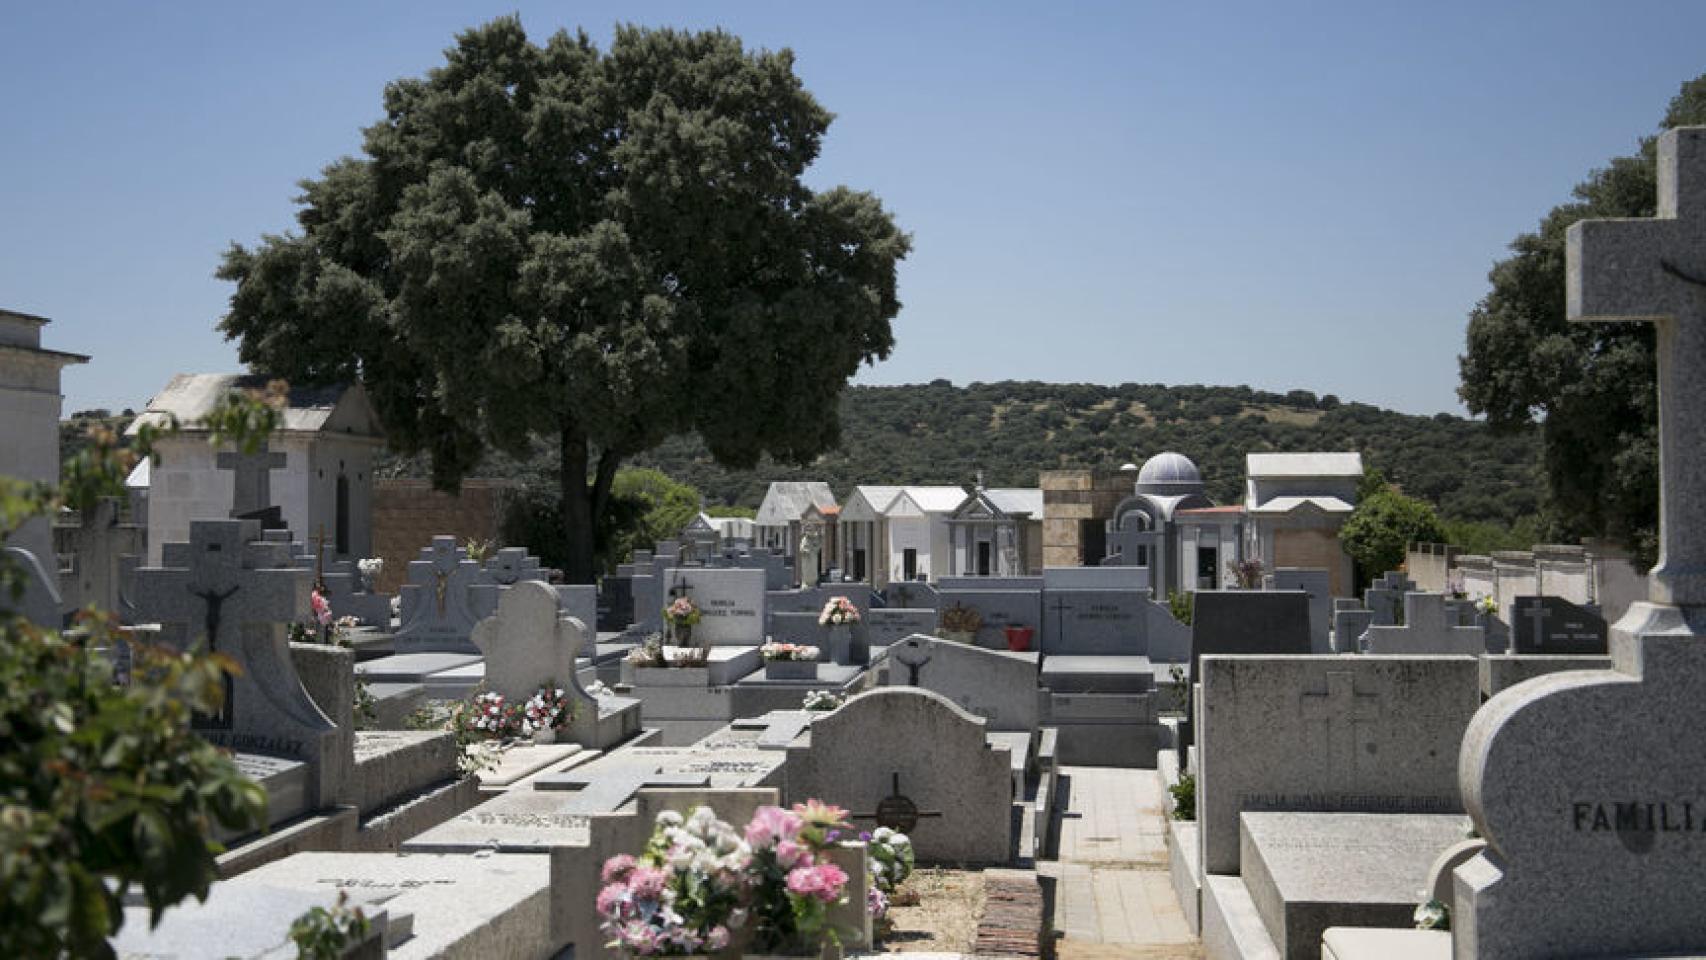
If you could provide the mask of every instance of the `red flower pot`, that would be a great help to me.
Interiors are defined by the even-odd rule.
[[[1008,649],[1015,652],[1024,652],[1029,651],[1034,634],[1034,628],[1028,627],[1010,627],[1004,628]]]

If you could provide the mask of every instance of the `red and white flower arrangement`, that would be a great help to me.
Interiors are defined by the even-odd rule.
[[[820,650],[817,646],[780,642],[767,642],[760,648],[763,661],[815,661],[819,659]]]
[[[820,626],[836,626],[851,625],[860,622],[860,611],[846,596],[836,596],[827,601],[821,613],[818,621]]]
[[[519,732],[526,737],[545,730],[556,730],[568,725],[573,716],[573,703],[564,689],[547,684],[532,696],[521,708]]]

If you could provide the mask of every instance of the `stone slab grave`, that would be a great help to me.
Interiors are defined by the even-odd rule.
[[[588,761],[599,755],[597,751],[588,750],[575,743],[558,743],[544,744],[520,743],[508,746],[498,755],[496,768],[479,771],[477,775],[483,793],[495,793],[510,789],[535,774],[549,769],[559,771]],[[530,789],[521,792],[534,792]]]
[[[690,747],[630,747],[562,772],[535,777],[534,790],[565,794],[564,809],[569,812],[594,813],[621,810],[640,789],[647,787],[744,787],[775,785],[786,756],[781,752],[756,748],[724,747],[709,749]]]
[[[1268,590],[1303,591],[1309,598],[1311,653],[1331,653],[1329,630],[1332,625],[1332,613],[1331,577],[1329,570],[1316,568],[1278,567],[1265,579]]]
[[[856,696],[836,711],[814,721],[809,731],[787,748],[783,795],[788,804],[817,798],[849,809],[856,826],[885,825],[908,833],[920,862],[983,864],[1006,863],[1013,851],[1011,767],[1008,750],[988,744],[984,719],[969,714],[941,695],[918,689],[885,687]]]
[[[1041,717],[1038,683],[1039,654],[990,650],[916,634],[890,649],[889,685],[914,687],[940,694],[969,713],[985,718],[991,731],[1036,731]]]
[[[470,588],[480,581],[482,574],[479,564],[468,558],[452,536],[435,536],[430,547],[422,549],[422,558],[408,563],[408,581],[399,590],[403,616],[393,644],[397,653],[436,652],[478,653],[469,637],[479,618],[471,605]]]
[[[479,653],[422,652],[397,654],[359,662],[354,669],[368,683],[419,683],[436,674],[481,663]]]
[[[767,613],[764,571],[754,570],[694,568],[671,568],[665,579],[666,594],[659,604],[660,608],[676,596],[686,596],[700,608],[701,622],[692,629],[692,641],[695,646],[758,646],[764,642]]]
[[[938,613],[958,605],[977,611],[982,618],[982,625],[972,640],[976,646],[1002,650],[1008,649],[1003,628],[1010,626],[1038,628],[1042,621],[1042,593],[1040,589],[1040,578],[1034,578],[1039,586],[1033,589],[1011,588],[973,589],[944,587],[939,591],[940,602]]]
[[[1608,625],[1596,611],[1572,603],[1562,598],[1549,596],[1521,596],[1514,599],[1512,614],[1513,653],[1522,654],[1567,655],[1605,655],[1608,651]]]
[[[298,953],[290,938],[290,926],[299,917],[317,907],[330,909],[338,902],[337,888],[306,890],[217,881],[210,888],[205,902],[188,898],[165,912],[158,927],[151,927],[150,909],[145,905],[125,905],[123,927],[109,942],[118,957],[154,960],[224,960],[232,957],[255,958],[287,958]],[[387,904],[401,893],[401,888],[372,887],[353,890],[349,905],[360,908],[369,921],[370,931],[363,944],[398,945],[413,935],[413,915],[393,915]],[[383,949],[376,955],[351,951],[350,956],[384,956]]]
[[[1658,205],[1655,219],[1577,221],[1566,232],[1566,303],[1569,320],[1642,320],[1654,323],[1658,373],[1660,492],[1659,561],[1649,576],[1649,602],[1634,604],[1610,632],[1613,670],[1557,673],[1509,688],[1488,702],[1469,729],[1460,762],[1466,806],[1490,848],[1456,869],[1453,943],[1458,956],[1513,957],[1695,953],[1706,943],[1706,916],[1698,892],[1706,881],[1706,753],[1700,749],[1701,704],[1706,700],[1706,461],[1706,298],[1706,127],[1684,127],[1662,133],[1657,148]]]
[[[1462,808],[1455,769],[1463,733],[1480,704],[1477,661],[1473,657],[1248,656],[1204,656],[1197,730],[1197,807],[1204,874],[1239,873],[1239,815],[1248,811],[1414,813],[1458,813]]]
[[[1481,626],[1459,626],[1455,611],[1448,610],[1445,595],[1412,591],[1404,596],[1404,617],[1402,625],[1370,625],[1362,637],[1363,653],[1374,655],[1460,655],[1479,656],[1488,653],[1486,632]]]
[[[1322,934],[1329,926],[1410,927],[1417,904],[1424,902],[1430,868],[1440,853],[1468,836],[1470,820],[1462,814],[1246,813],[1242,816],[1241,853],[1243,882],[1265,929],[1284,960],[1314,960],[1321,955]]]
[[[765,593],[770,612],[820,613],[828,601],[835,597],[845,597],[863,613],[872,607],[872,589],[868,583],[832,583],[818,586],[786,590],[770,590]]]
[[[1373,624],[1374,612],[1364,609],[1349,608],[1336,610],[1333,616],[1333,633],[1332,644],[1334,653],[1356,653],[1361,651],[1361,638]]]
[[[837,628],[819,626],[819,612],[782,612],[770,613],[771,631],[769,637],[770,641],[811,645],[819,648],[821,662],[848,665],[867,663],[869,658],[869,645],[862,640],[864,623]],[[934,622],[934,612],[929,617]]]
[[[870,651],[886,648],[915,634],[932,635],[936,633],[937,613],[933,607],[912,608],[878,607],[863,612],[863,622],[867,647]]]
[[[1147,594],[1131,590],[1055,589],[1044,592],[1038,635],[1038,649],[1050,655],[1089,655],[1144,654],[1148,650]]]
[[[394,960],[448,956],[551,957],[564,945],[552,931],[551,858],[541,854],[474,856],[452,854],[338,853],[308,852],[264,865],[224,883],[231,887],[335,893],[343,889],[355,895],[371,890],[396,891],[384,905],[389,914],[412,916],[412,937],[387,953]]]
[[[640,733],[640,700],[612,695],[597,698],[582,685],[576,660],[588,640],[589,629],[580,620],[560,615],[558,595],[550,584],[526,579],[504,590],[495,614],[476,625],[471,638],[486,653],[484,682],[487,689],[503,694],[508,703],[523,703],[547,683],[554,683],[566,692],[575,713],[564,733],[566,739],[590,749],[606,750]]]
[[[1389,626],[1398,624],[1401,615],[1404,595],[1417,589],[1416,584],[1401,572],[1388,572],[1374,581],[1364,592],[1363,604],[1373,615],[1373,625]]]
[[[285,545],[260,542],[260,523],[250,520],[200,520],[192,522],[184,567],[144,567],[137,570],[137,609],[140,617],[161,625],[161,642],[180,649],[195,648],[230,656],[241,670],[225,679],[224,703],[216,715],[194,717],[191,727],[208,741],[234,751],[301,762],[308,768],[299,808],[280,802],[269,810],[273,824],[305,811],[345,802],[350,785],[339,773],[346,769],[336,725],[310,698],[292,662],[285,626],[308,610],[308,572],[291,566]]]

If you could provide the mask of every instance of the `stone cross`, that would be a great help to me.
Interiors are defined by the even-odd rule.
[[[1646,321],[1655,325],[1658,381],[1660,469],[1660,553],[1649,582],[1650,599],[1657,604],[1706,605],[1706,409],[1706,127],[1682,127],[1664,132],[1658,143],[1658,207],[1656,218],[1584,220],[1569,226],[1566,237],[1566,310],[1570,321]]]
[[[1536,597],[1534,602],[1527,611],[1527,615],[1532,622],[1534,645],[1542,648],[1546,646],[1545,624],[1550,618],[1550,613],[1546,605],[1540,597]]]
[[[485,684],[488,689],[503,695],[508,703],[519,706],[549,681],[567,691],[577,711],[597,711],[597,701],[580,686],[574,660],[582,644],[581,630],[559,618],[559,605],[556,591],[546,583],[525,580],[502,592],[496,612],[474,626],[471,639],[485,656]]]
[[[711,774],[703,772],[661,772],[661,764],[655,764],[646,769],[624,769],[601,774],[593,772],[553,778],[552,788],[576,790],[562,809],[564,813],[593,813],[615,811],[625,804],[642,788],[655,787],[693,788],[710,786]]]
[[[1342,768],[1341,773],[1354,776],[1356,768],[1357,724],[1379,720],[1381,711],[1378,695],[1355,693],[1354,674],[1348,671],[1331,671],[1326,674],[1327,690],[1323,693],[1303,693],[1299,708],[1305,721],[1325,721],[1329,769]],[[1335,737],[1336,727],[1342,731]]]
[[[433,537],[432,546],[421,550],[421,558],[409,563],[409,583],[402,588],[404,617],[396,637],[397,652],[425,652],[430,651],[477,652],[468,638],[472,628],[480,618],[472,608],[470,589],[482,575],[480,565],[466,557],[452,536]]]
[[[241,517],[271,507],[270,471],[286,467],[286,453],[269,450],[263,440],[258,450],[252,454],[239,451],[220,451],[216,457],[216,467],[234,471],[232,517]]]
[[[182,649],[197,644],[234,660],[240,672],[227,676],[227,695],[219,717],[197,717],[194,726],[205,739],[235,751],[286,757],[307,762],[311,766],[309,805],[338,801],[344,788],[334,754],[338,741],[336,728],[305,691],[291,656],[285,627],[308,607],[308,572],[289,564],[289,544],[260,541],[260,523],[254,520],[193,520],[186,550],[171,553],[184,558],[184,566],[141,568],[136,573],[136,606],[139,619],[160,623],[162,641]]]

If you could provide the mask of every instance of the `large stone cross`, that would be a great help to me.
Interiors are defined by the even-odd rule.
[[[1658,143],[1658,208],[1656,217],[1578,221],[1567,231],[1567,318],[1572,321],[1647,321],[1655,325],[1658,375],[1660,470],[1660,552],[1650,580],[1650,599],[1659,604],[1706,605],[1706,127],[1682,127],[1664,132]]]
[[[270,490],[270,471],[286,467],[286,453],[270,450],[264,441],[253,454],[240,451],[221,451],[216,456],[216,467],[234,471],[232,517],[242,517],[273,506]]]

